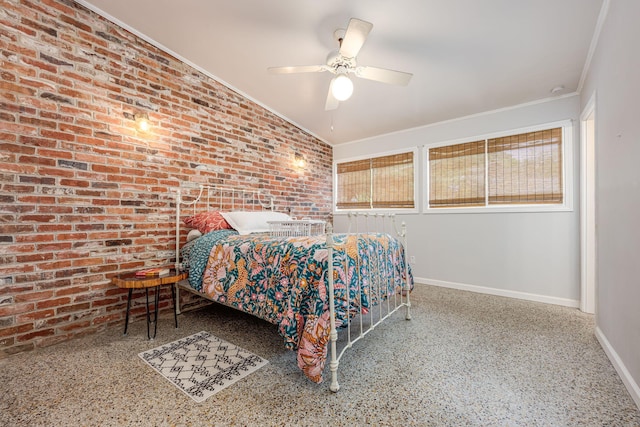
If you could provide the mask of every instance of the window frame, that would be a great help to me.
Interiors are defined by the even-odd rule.
[[[334,160],[332,169],[333,179],[333,214],[345,214],[351,212],[367,212],[374,213],[378,212],[407,213],[405,214],[419,213],[421,204],[419,198],[420,193],[419,188],[420,179],[419,174],[420,170],[419,166],[421,163],[420,155],[421,151],[418,146],[414,147],[382,152],[378,153]],[[344,163],[377,158],[406,153],[413,153],[413,192],[414,208],[353,208],[337,209],[338,197],[338,178],[337,169],[339,163]]]
[[[423,199],[422,212],[426,214],[472,213],[530,212],[550,212],[573,211],[573,187],[574,183],[573,168],[573,149],[574,145],[573,128],[573,121],[569,119],[532,126],[457,139],[430,144],[422,145],[422,173],[423,178],[422,195]],[[509,136],[545,130],[555,128],[561,128],[562,136],[562,182],[563,204],[514,204],[440,208],[430,207],[429,202],[430,180],[429,149],[440,147]],[[488,168],[485,168],[485,202],[487,196]]]

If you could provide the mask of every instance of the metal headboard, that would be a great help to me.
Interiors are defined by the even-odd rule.
[[[265,195],[262,190],[240,189],[224,186],[200,185],[192,185],[186,184],[177,189],[176,195],[176,228],[175,232],[176,246],[176,254],[175,267],[178,271],[181,267],[180,258],[180,224],[183,207],[192,208],[194,215],[199,210],[225,210],[229,211],[238,210],[256,210],[255,208],[275,210],[274,197]]]

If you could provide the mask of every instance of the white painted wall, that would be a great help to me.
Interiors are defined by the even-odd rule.
[[[640,89],[640,27],[637,22],[640,15],[640,0],[616,0],[610,2],[608,14],[582,91],[581,104],[585,105],[595,92],[596,168],[597,277],[596,310],[597,336],[640,408],[640,190],[640,129],[638,125]]]
[[[573,143],[574,151],[574,210],[569,212],[507,213],[424,214],[403,214],[400,219],[407,222],[410,232],[408,241],[409,253],[415,256],[414,274],[419,282],[434,284],[578,307],[580,294],[578,185],[579,113],[579,95],[574,95],[437,124],[334,147],[334,160],[381,153],[395,148],[406,148],[511,130],[569,119],[574,121]],[[336,230],[345,231],[346,217],[335,214],[334,221]],[[419,180],[421,191],[423,181],[421,176]]]

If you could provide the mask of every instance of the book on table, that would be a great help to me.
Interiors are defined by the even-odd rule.
[[[141,270],[140,270],[135,273],[136,277],[157,277],[169,274],[170,272],[170,268],[168,267],[155,267],[153,268],[149,268]]]

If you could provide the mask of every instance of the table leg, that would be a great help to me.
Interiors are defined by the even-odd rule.
[[[133,289],[129,287],[128,293],[127,306],[125,320],[124,334],[126,337],[127,333],[129,320],[130,306],[132,297],[132,293]]]
[[[176,296],[177,289],[176,288],[177,284],[171,284],[172,298],[174,312],[175,328],[178,328],[177,308],[176,303],[177,305]]]
[[[174,284],[176,295],[175,293],[176,301],[176,310],[177,314],[181,314],[180,305],[180,290],[177,282]]]
[[[159,286],[154,287],[155,291],[155,299],[154,314],[154,318],[152,322],[151,316],[149,305],[149,300],[148,289],[150,288],[145,288],[146,296],[146,310],[147,326],[147,330],[148,340],[155,339],[157,331],[158,303],[159,305]],[[153,323],[154,325],[154,331],[153,336],[151,336],[150,329],[150,324]]]
[[[154,329],[153,338],[155,339],[157,331],[159,304],[160,286],[156,286],[155,289],[155,295],[154,316],[154,322],[153,320],[154,325]]]

